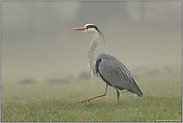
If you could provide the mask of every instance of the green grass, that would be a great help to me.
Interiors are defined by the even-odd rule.
[[[78,104],[77,102],[93,96],[95,96],[103,93],[105,89],[105,84],[99,79],[93,82],[83,80],[73,79],[68,84],[64,83],[50,83],[46,81],[42,82],[23,84],[19,82],[10,83],[6,82],[3,82],[2,87],[1,114],[1,122],[19,122],[23,121],[36,122],[68,122],[66,121],[73,122],[71,121],[85,122],[89,121],[92,122],[96,121],[115,122],[119,122],[142,121],[147,122],[166,121],[170,122],[171,121],[176,122],[174,121],[182,122],[182,99],[181,90],[182,86],[181,79],[181,75],[179,71],[175,70],[169,73],[162,71],[158,74],[144,76],[143,71],[136,74],[138,77],[137,82],[143,93],[143,97],[141,98],[133,94],[123,90],[120,94],[120,98],[119,105],[117,104],[116,93],[114,89],[109,87],[108,90],[107,95],[98,99],[95,99],[91,101],[93,105],[88,104],[90,103]]]
[[[45,121],[49,122],[51,121],[55,122],[64,121],[84,121],[84,122],[88,121],[92,122],[93,121],[104,121],[106,122],[111,121],[115,122],[126,121],[126,122],[133,121],[152,121],[150,122],[161,120],[168,120],[181,121],[181,97],[169,97],[171,98],[163,97],[157,97],[145,96],[142,98],[131,98],[120,101],[119,105],[116,104],[116,100],[108,99],[109,100],[104,99],[100,99],[93,101],[93,106],[88,103],[82,104],[76,104],[77,100],[71,100],[64,98],[43,99],[21,101],[16,102],[14,101],[9,101],[2,104],[2,121],[16,122],[27,121]]]

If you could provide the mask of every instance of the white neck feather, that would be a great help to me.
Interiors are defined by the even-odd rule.
[[[96,31],[90,34],[92,34],[92,41],[89,47],[89,55],[88,53],[89,56],[88,63],[91,71],[95,74],[95,69],[96,55],[96,48],[98,44],[98,42],[100,38],[100,34]]]

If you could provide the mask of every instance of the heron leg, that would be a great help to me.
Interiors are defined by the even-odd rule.
[[[77,103],[82,103],[89,102],[92,106],[92,102],[91,104],[90,100],[100,97],[105,96],[107,92],[108,84],[106,84],[105,92],[103,94],[90,98],[87,99],[79,102]]]
[[[120,94],[118,90],[116,88],[117,94],[117,102],[119,105],[119,96]]]

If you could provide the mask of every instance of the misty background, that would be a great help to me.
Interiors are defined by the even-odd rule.
[[[158,69],[160,70],[166,68],[181,68],[181,2],[2,2],[2,82],[18,82],[30,78],[42,83],[48,80],[47,79],[76,77],[84,71],[89,72],[88,61],[87,57],[89,45],[91,41],[91,35],[81,32],[71,30],[72,28],[84,26],[87,23],[93,23],[100,29],[104,36],[108,38],[105,42],[101,39],[97,48],[97,54],[103,53],[107,53],[114,56],[124,63],[127,68],[132,72],[138,69]]]

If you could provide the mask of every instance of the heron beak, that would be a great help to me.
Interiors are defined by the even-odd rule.
[[[80,28],[74,28],[71,30],[85,30],[87,28],[83,27],[78,27]]]

